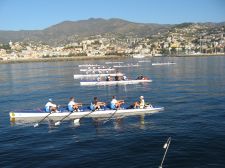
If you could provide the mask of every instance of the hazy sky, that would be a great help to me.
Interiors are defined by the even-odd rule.
[[[157,23],[170,24],[188,22],[220,22],[225,21],[225,0],[153,0],[0,0],[0,30],[42,29],[65,20],[69,20],[73,21],[80,20],[85,20],[92,17],[95,18],[119,18],[135,22],[150,23]]]

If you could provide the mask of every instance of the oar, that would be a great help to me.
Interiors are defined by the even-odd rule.
[[[87,116],[96,111],[96,110],[90,112],[89,113],[84,115],[80,118],[74,120],[74,124],[78,125],[80,120],[81,119]]]
[[[167,141],[164,145],[163,148],[166,149],[164,153],[164,155],[160,165],[159,168],[162,168],[163,166],[164,161],[168,150],[169,148],[169,146],[171,142],[171,137],[169,137]]]
[[[37,123],[33,125],[35,126],[33,127],[38,127],[40,123],[46,119],[50,114],[53,114],[51,112],[47,115]]]
[[[54,125],[56,126],[60,125],[63,120],[68,117],[73,113],[75,112],[73,111],[71,112],[60,120],[55,123]]]
[[[103,122],[103,124],[107,123],[110,119],[111,120],[118,110],[120,108],[117,108],[113,113],[107,120]]]

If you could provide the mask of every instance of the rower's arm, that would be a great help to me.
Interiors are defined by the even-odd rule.
[[[98,102],[97,104],[101,106],[103,106],[107,104],[104,102]]]
[[[82,103],[75,103],[76,105],[81,106],[82,106]]]

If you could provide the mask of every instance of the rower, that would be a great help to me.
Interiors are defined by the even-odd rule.
[[[144,96],[140,96],[140,100],[134,103],[133,107],[135,108],[140,107],[138,108],[143,109],[145,107],[145,103]]]
[[[116,109],[120,108],[123,103],[124,105],[124,100],[116,100],[116,96],[113,96],[111,101],[110,104],[110,108],[112,109]]]
[[[90,108],[92,111],[98,110],[102,107],[100,106],[104,106],[107,104],[104,102],[99,102],[97,97],[94,97],[94,99],[91,103]]]
[[[119,81],[119,79],[120,81],[119,76],[116,75],[115,77],[115,81]]]
[[[52,101],[51,97],[45,106],[45,111],[50,113],[51,112],[58,112],[57,109],[57,105],[53,103],[53,99]]]
[[[82,103],[77,103],[75,102],[75,98],[73,97],[72,96],[69,100],[68,106],[68,110],[71,112],[75,111],[79,111],[79,107],[83,106],[82,105]]]
[[[101,79],[100,76],[98,76],[97,79],[98,83]]]
[[[140,76],[139,77],[138,75],[137,80],[143,80],[144,76],[142,75]]]
[[[126,75],[123,75],[123,80],[127,80],[127,79]]]
[[[106,77],[106,81],[110,81],[111,79],[110,75],[109,75]]]

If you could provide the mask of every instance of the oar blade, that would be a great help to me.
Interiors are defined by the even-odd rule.
[[[34,128],[35,128],[39,126],[39,123],[35,123],[37,124],[34,124]]]
[[[58,126],[62,123],[59,121],[55,123],[55,126]]]
[[[75,119],[74,121],[74,125],[79,126],[80,124],[80,119]]]

